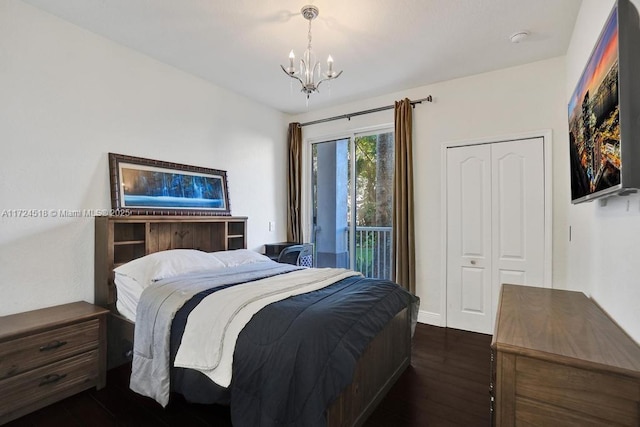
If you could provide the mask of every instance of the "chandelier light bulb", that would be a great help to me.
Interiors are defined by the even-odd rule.
[[[286,70],[287,74],[291,75],[295,73],[295,69],[294,64],[295,55],[293,49],[290,51],[289,58],[289,68]]]

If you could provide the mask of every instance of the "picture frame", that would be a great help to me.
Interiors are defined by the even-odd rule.
[[[124,211],[136,215],[188,215],[231,216],[226,171],[113,153],[109,153],[110,184],[112,207],[115,211]]]

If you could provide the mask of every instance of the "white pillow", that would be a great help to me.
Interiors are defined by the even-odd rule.
[[[117,296],[116,307],[119,313],[129,320],[135,323],[136,317],[137,305],[143,290],[143,287],[135,280],[127,276],[115,272],[114,277],[114,281],[117,291]]]
[[[224,268],[226,266],[221,261],[205,252],[191,249],[176,249],[153,253],[131,261],[114,269],[115,272],[129,277],[137,281],[143,289],[159,280],[191,272]]]
[[[210,254],[223,263],[227,267],[232,267],[247,264],[272,261],[268,257],[257,252],[245,249],[239,249],[235,250],[214,252]]]

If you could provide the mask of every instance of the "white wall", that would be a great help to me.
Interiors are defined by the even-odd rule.
[[[634,196],[608,198],[606,206],[601,206],[598,202],[586,203],[568,207],[568,220],[572,227],[573,240],[569,246],[568,258],[574,260],[575,268],[571,268],[568,281],[575,284],[584,283],[585,289],[617,323],[625,329],[636,341],[640,343],[640,244],[640,196]],[[613,0],[583,0],[567,54],[566,100],[569,99],[608,16],[613,5]],[[640,0],[631,0],[636,9],[640,9]]]
[[[565,58],[555,58],[527,65],[440,83],[316,112],[295,116],[291,120],[302,122],[387,105],[405,97],[417,99],[432,95],[435,102],[417,105],[414,110],[414,138],[416,217],[417,294],[421,297],[421,321],[436,324],[444,324],[442,317],[441,297],[444,287],[441,246],[441,145],[446,142],[516,134],[533,131],[552,130],[553,148],[553,282],[559,287],[568,287],[566,266],[567,240],[566,206],[569,196],[568,171],[568,134],[565,97]],[[385,123],[393,123],[393,109],[383,112],[355,117],[351,121],[341,120],[303,128],[303,139],[314,139]]]
[[[286,121],[281,113],[253,102],[109,41],[16,0],[1,0],[0,5],[0,259],[1,284],[0,315],[78,300],[93,301],[94,218],[14,218],[9,210],[110,209],[107,153],[112,152],[226,170],[228,174],[232,215],[249,216],[248,247],[260,250],[262,243],[285,240]],[[275,232],[268,232],[268,221],[276,221]]]

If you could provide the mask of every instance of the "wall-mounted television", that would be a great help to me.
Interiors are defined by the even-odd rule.
[[[629,0],[617,0],[596,43],[568,105],[570,153],[571,193],[572,203],[578,203],[612,195],[622,195],[637,191],[640,187],[640,30],[637,10]]]

